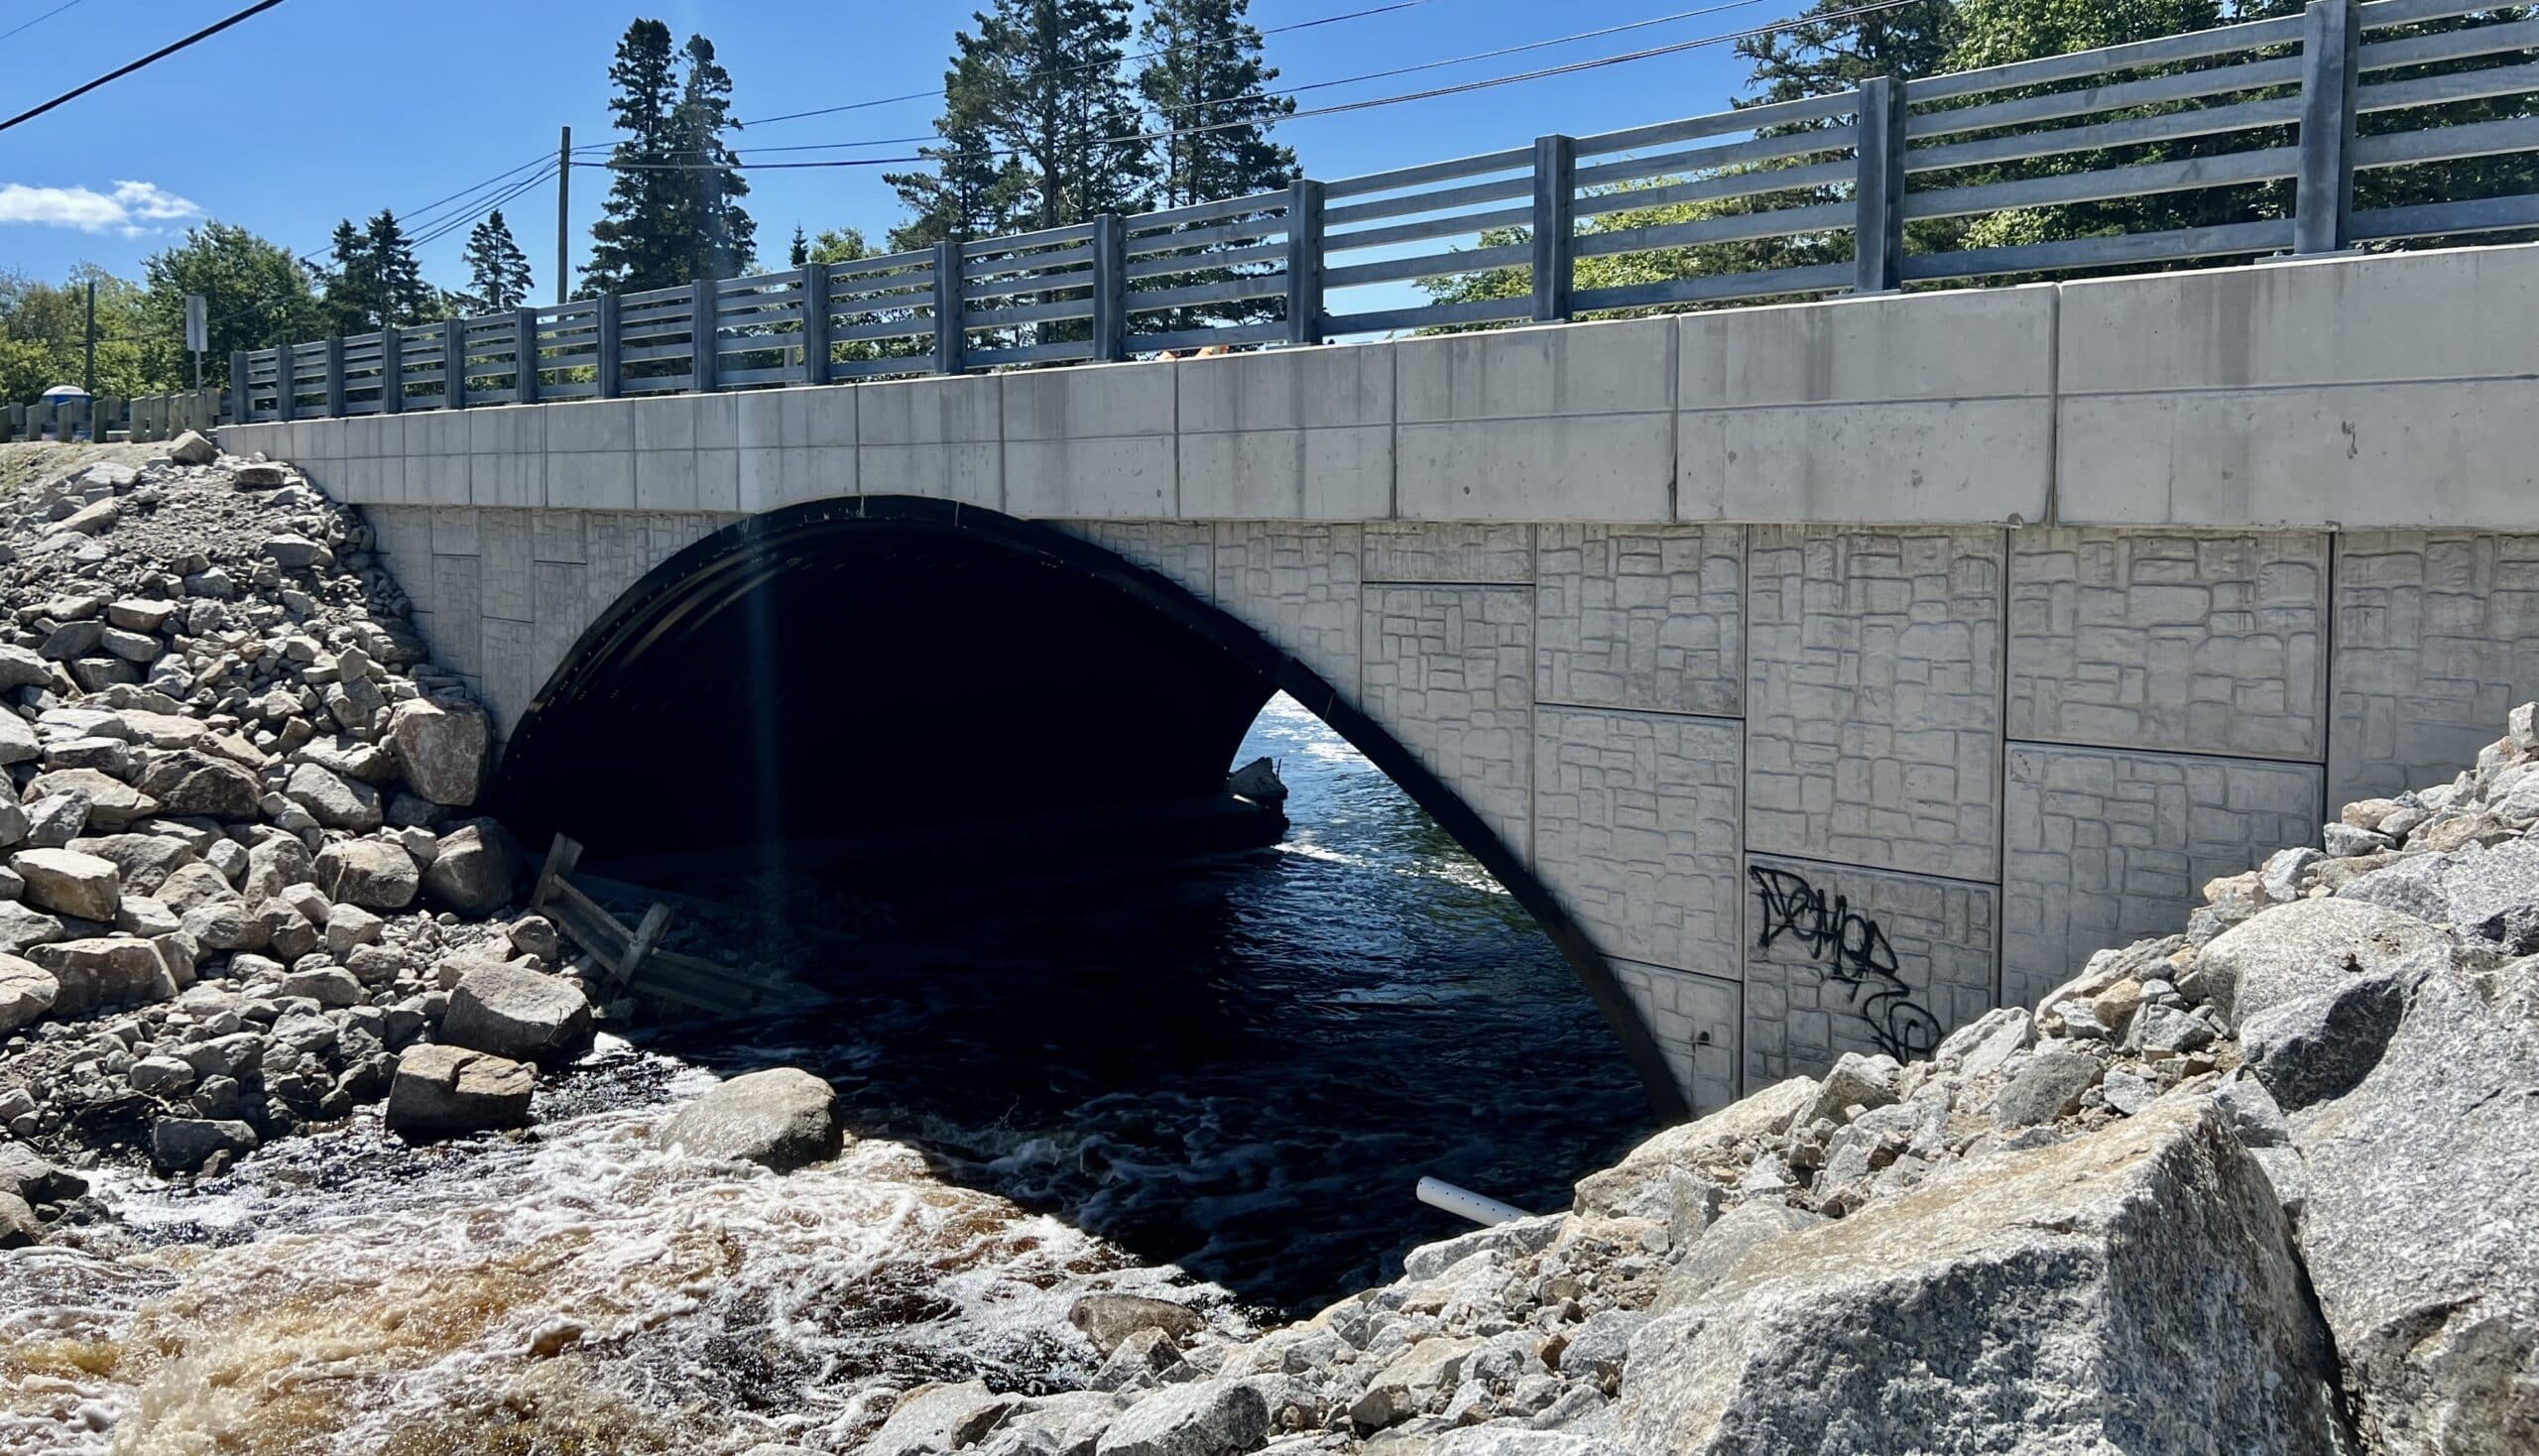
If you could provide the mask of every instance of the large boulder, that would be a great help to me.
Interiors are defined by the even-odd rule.
[[[1269,1405],[1258,1389],[1242,1380],[1216,1379],[1169,1387],[1143,1399],[1117,1419],[1096,1444],[1097,1456],[1240,1456],[1261,1446],[1269,1428]]]
[[[0,1036],[13,1032],[44,1016],[53,1009],[60,997],[60,987],[54,975],[37,964],[14,955],[0,954]]]
[[[21,851],[9,862],[25,882],[24,900],[38,909],[82,919],[111,923],[122,899],[119,867],[107,859],[66,849],[50,848]]]
[[[1709,1292],[1654,1320],[1633,1339],[1622,1387],[1620,1437],[1632,1450],[1678,1453],[1987,1452],[2331,1452],[2347,1449],[2335,1393],[2335,1354],[2309,1298],[2285,1217],[2265,1176],[2209,1099],[2173,1097],[2100,1132],[2034,1152],[1987,1155],[1836,1222],[1760,1246]]]
[[[384,1115],[389,1129],[411,1139],[527,1126],[536,1074],[531,1065],[483,1052],[445,1044],[423,1044],[408,1048],[399,1058]]]
[[[491,820],[478,820],[439,838],[431,864],[423,871],[422,888],[430,902],[470,916],[487,914],[509,902],[513,891],[515,864],[508,836]]]
[[[1813,1078],[1793,1076],[1695,1121],[1662,1131],[1631,1151],[1617,1166],[1589,1175],[1577,1184],[1574,1209],[1583,1218],[1630,1216],[1671,1221],[1689,1199],[1697,1202],[1707,1194],[1708,1181],[1699,1170],[1730,1149],[1781,1135],[1813,1104],[1820,1088]]]
[[[328,844],[319,854],[311,870],[313,881],[330,901],[376,910],[399,910],[414,903],[422,880],[411,854],[400,844],[374,839],[355,839]],[[257,878],[251,868],[250,883]]]
[[[1069,1307],[1068,1320],[1087,1337],[1098,1353],[1106,1358],[1132,1335],[1147,1329],[1159,1329],[1177,1341],[1189,1338],[1205,1326],[1203,1317],[1189,1306],[1173,1301],[1126,1293],[1105,1291],[1082,1295]]]
[[[249,1125],[241,1121],[189,1118],[161,1118],[151,1126],[150,1151],[153,1163],[163,1172],[192,1172],[203,1168],[218,1153],[234,1158],[256,1149],[260,1139]]]
[[[2529,1127],[2539,1104],[2539,957],[2511,962],[2482,977],[2442,969],[2417,983],[2376,1063],[2352,1089],[2290,1116],[2291,1140],[2307,1166],[2302,1245],[2309,1275],[2338,1346],[2352,1407],[2369,1450],[2390,1455],[2495,1456],[2539,1450],[2539,1178],[2533,1175]]]
[[[2354,900],[2331,898],[2300,901],[2268,909],[2217,936],[2199,951],[2194,965],[2216,1010],[2234,1026],[2275,1005],[2335,988],[2354,977],[2408,971],[2447,957],[2450,939],[2436,926],[2412,914]]]
[[[453,709],[427,699],[413,699],[398,705],[391,717],[386,740],[408,785],[422,797],[443,805],[464,806],[475,803],[491,740],[490,725],[482,713],[471,708]]]
[[[26,785],[22,796],[32,806],[36,800],[75,794],[86,798],[85,823],[112,830],[161,811],[159,801],[99,770],[82,768],[58,769],[38,776]]]
[[[64,848],[109,861],[119,870],[120,887],[125,895],[157,896],[177,869],[189,865],[200,867],[195,851],[182,840],[171,836],[131,832],[75,839]]]
[[[176,751],[154,763],[138,782],[142,791],[159,799],[164,813],[236,821],[256,818],[262,788],[257,776],[236,763],[188,749]]]
[[[981,1441],[1017,1403],[1017,1397],[992,1394],[982,1381],[921,1385],[905,1394],[879,1431],[861,1448],[862,1456],[938,1456]]]
[[[2517,956],[2539,950],[2539,841],[2524,838],[2489,848],[2475,843],[2446,854],[2415,855],[2345,884],[2337,898],[2371,904],[2451,927],[2465,941]]]
[[[704,1157],[757,1162],[783,1172],[834,1156],[843,1145],[843,1131],[834,1113],[834,1092],[825,1080],[797,1068],[777,1068],[743,1075],[723,1082],[680,1110],[658,1136],[659,1144]]]
[[[248,851],[246,870],[237,888],[244,899],[252,904],[280,895],[289,885],[318,883],[309,851],[298,838],[285,834],[275,833],[254,844]]]
[[[218,447],[198,431],[188,429],[180,434],[169,446],[168,454],[175,463],[188,466],[209,464],[218,458]]]
[[[26,956],[52,974],[60,989],[55,1011],[63,1016],[79,1015],[101,1006],[168,1000],[182,990],[177,971],[159,945],[150,940],[126,936],[102,936],[55,942],[31,947]],[[190,980],[190,964],[183,979]]]
[[[593,1014],[585,994],[570,981],[514,964],[488,961],[463,971],[453,988],[439,1036],[446,1042],[517,1060],[556,1063],[569,1060],[588,1048],[593,1038]]]
[[[385,821],[384,804],[377,789],[366,784],[340,776],[314,763],[302,763],[292,769],[283,792],[305,808],[323,827],[363,832],[381,827]]]

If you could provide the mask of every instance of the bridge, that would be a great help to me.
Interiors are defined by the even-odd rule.
[[[1569,955],[1665,1106],[1705,1108],[1850,1049],[1912,1051],[1994,1005],[2033,1001],[2098,946],[2173,925],[2202,883],[2313,838],[2330,805],[2458,771],[2539,677],[2539,246],[2358,252],[2364,239],[2459,238],[2539,224],[2539,195],[2356,205],[2357,174],[2539,144],[2528,118],[2357,134],[2356,119],[2539,86],[2538,67],[2439,65],[2539,46],[2539,23],[2422,31],[2479,6],[2321,0],[2304,17],[1593,138],[1038,235],[289,348],[238,361],[225,447],[288,459],[367,516],[435,655],[473,679],[506,734],[506,801],[602,847],[948,821],[1034,805],[1165,797],[1213,784],[1266,696],[1287,689],[1375,758],[1531,909]],[[2282,181],[2288,214],[2011,247],[1907,250],[1907,220]],[[1580,291],[1582,256],[1849,228],[1851,260]],[[1946,186],[1976,162],[2237,130],[2247,149]],[[1582,231],[1619,182],[1647,180],[1632,205],[1837,186],[1839,199]],[[1342,291],[1521,265],[1531,282],[1506,299],[1353,309]],[[1974,289],[1906,285],[2281,251],[2265,264]],[[1579,323],[1584,312],[1839,292],[1817,301]],[[1531,325],[1312,348],[1338,336],[1510,321]],[[1212,341],[1272,346],[1211,358],[1136,358]],[[2144,113],[2154,100],[2250,98]]]

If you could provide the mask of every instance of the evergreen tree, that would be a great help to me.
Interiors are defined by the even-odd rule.
[[[391,210],[384,209],[369,221],[364,247],[374,274],[376,290],[368,322],[370,329],[416,322],[438,315],[439,291],[424,282],[410,240]]]
[[[378,271],[367,234],[344,217],[332,233],[321,298],[328,332],[338,334],[363,332],[379,298]]]
[[[981,236],[1013,226],[1034,229],[1064,225],[1104,212],[1137,210],[1154,170],[1144,143],[1137,99],[1122,69],[1131,24],[1131,0],[998,0],[993,11],[979,13],[977,33],[956,36],[957,53],[946,78],[946,109],[936,126],[946,145],[923,150],[936,165],[936,176],[901,175],[888,178],[918,215],[895,237],[916,245],[945,236]]]
[[[788,267],[797,270],[806,266],[809,260],[808,243],[803,229],[798,223],[793,232],[788,251]]]
[[[677,220],[682,224],[677,247],[686,280],[729,278],[747,273],[755,263],[755,222],[738,202],[750,189],[723,135],[739,126],[731,117],[732,80],[727,70],[718,63],[712,43],[700,35],[691,35],[684,49],[687,65],[681,96],[670,118],[671,153],[684,170],[673,175],[686,182]]]
[[[1736,53],[1753,64],[1750,76],[1751,97],[1735,104],[1756,105],[1827,95],[1850,89],[1873,77],[1924,77],[1937,73],[1950,52],[1956,0],[1917,0],[1894,9],[1828,20],[1807,19],[1781,30],[1739,40]],[[1808,16],[1855,10],[1857,0],[1814,0]]]
[[[463,257],[471,273],[469,306],[487,311],[510,310],[524,304],[534,284],[529,263],[512,234],[501,211],[497,208],[471,230]]]
[[[610,151],[613,175],[602,218],[593,226],[592,256],[584,275],[597,290],[611,292],[663,287],[686,280],[674,263],[678,211],[686,186],[671,155],[675,77],[669,30],[658,20],[640,19],[632,23],[619,44],[608,75],[615,89],[609,104],[616,128],[627,134]]]
[[[1160,172],[1154,203],[1167,207],[1270,190],[1285,185],[1296,174],[1294,151],[1270,141],[1269,126],[1294,110],[1293,99],[1268,93],[1278,72],[1263,62],[1261,33],[1247,21],[1249,0],[1154,0],[1141,30],[1141,41],[1152,54],[1139,75],[1139,89],[1155,114]]]

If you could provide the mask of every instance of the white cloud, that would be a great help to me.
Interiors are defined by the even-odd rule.
[[[148,225],[202,217],[200,205],[144,181],[117,181],[110,194],[82,186],[65,187],[34,186],[18,183],[0,184],[0,224],[19,223],[69,228],[90,233],[113,231],[133,237],[157,230]]]

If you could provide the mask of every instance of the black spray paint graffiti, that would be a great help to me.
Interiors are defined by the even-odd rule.
[[[1787,932],[1814,958],[1824,963],[1829,979],[1853,987],[1859,1011],[1878,1048],[1902,1062],[1927,1057],[1936,1046],[1942,1031],[1936,1017],[1910,999],[1911,989],[1900,975],[1893,950],[1878,924],[1850,910],[1844,896],[1828,897],[1803,877],[1787,870],[1749,867],[1762,905],[1762,927],[1758,947],[1766,949]]]

